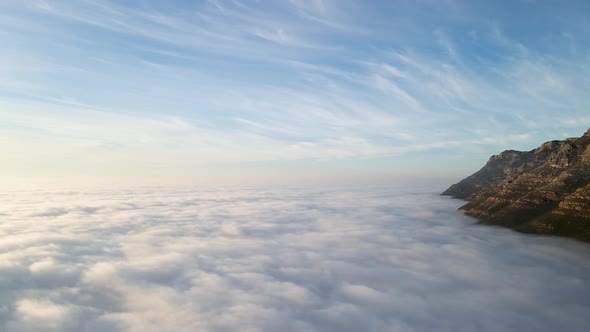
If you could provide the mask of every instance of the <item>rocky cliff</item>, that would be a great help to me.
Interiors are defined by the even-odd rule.
[[[447,189],[443,194],[469,201],[459,209],[466,214],[477,217],[484,223],[506,226],[522,232],[559,235],[572,237],[590,242],[590,128],[582,137],[548,142],[533,150],[526,152],[508,150],[492,157],[482,169]]]

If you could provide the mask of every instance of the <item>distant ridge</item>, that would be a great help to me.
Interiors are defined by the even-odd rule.
[[[522,232],[567,236],[590,242],[590,129],[580,138],[569,138],[561,141],[557,140],[546,142],[536,149],[526,152],[508,150],[491,157],[484,167],[477,172],[448,188],[441,194],[470,201],[458,209],[468,215],[478,217],[484,223],[506,226]]]

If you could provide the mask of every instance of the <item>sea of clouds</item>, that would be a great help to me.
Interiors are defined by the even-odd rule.
[[[328,188],[140,188],[124,190],[48,191],[5,192],[1,195],[0,216],[0,331],[345,331],[590,331],[590,245],[565,239],[530,236],[495,227],[474,225],[475,221],[456,212],[462,202],[437,195],[441,188],[376,186]]]

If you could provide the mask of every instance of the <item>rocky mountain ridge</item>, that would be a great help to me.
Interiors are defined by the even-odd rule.
[[[477,217],[484,223],[506,226],[522,232],[558,235],[571,237],[590,242],[590,129],[580,138],[570,138],[560,141],[556,140],[547,142],[535,149],[526,152],[511,150],[492,156],[482,169],[448,188],[441,194],[467,200],[467,204],[458,209],[468,215]]]

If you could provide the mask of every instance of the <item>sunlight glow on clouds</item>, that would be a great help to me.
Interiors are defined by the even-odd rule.
[[[503,229],[473,225],[473,220],[454,211],[461,202],[443,197],[425,187],[408,189],[364,186],[333,189],[261,188],[130,188],[122,190],[4,192],[0,226],[0,330],[5,331],[268,331],[556,331],[587,331],[590,327],[586,314],[590,308],[588,245],[565,239],[527,236]]]

